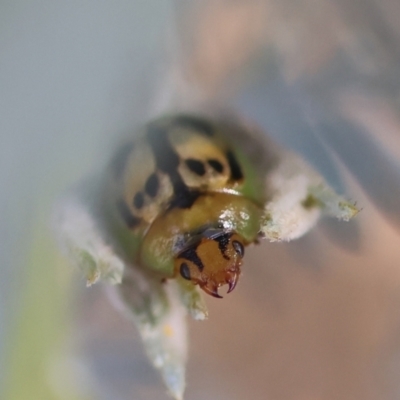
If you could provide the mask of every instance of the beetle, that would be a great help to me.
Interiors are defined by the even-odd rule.
[[[221,298],[218,288],[228,284],[228,293],[234,289],[241,273],[245,247],[264,237],[272,241],[296,239],[310,230],[323,212],[347,221],[359,212],[358,208],[335,193],[311,167],[295,154],[279,148],[257,129],[229,116],[216,118],[182,113],[160,117],[151,121],[133,138],[124,143],[112,158],[106,174],[106,183],[102,185],[107,227],[127,265],[135,264],[163,280],[175,278],[184,283],[190,282],[214,297]]]
[[[257,241],[260,234],[260,225],[265,203],[265,182],[260,173],[260,166],[251,152],[245,151],[249,141],[248,133],[225,120],[215,120],[188,114],[178,114],[159,118],[147,124],[139,135],[123,144],[112,159],[107,174],[106,197],[115,234],[124,249],[128,261],[157,274],[163,279],[175,278],[191,282],[218,299],[222,297],[218,292],[219,286],[228,285],[228,293],[234,289],[240,276],[245,247]]]

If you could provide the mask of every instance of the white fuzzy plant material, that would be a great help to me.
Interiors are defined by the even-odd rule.
[[[105,180],[101,177],[87,180],[73,189],[57,206],[55,225],[59,233],[60,241],[66,253],[84,275],[89,286],[101,281],[113,285],[114,293],[125,312],[133,320],[139,331],[149,357],[155,368],[159,370],[172,397],[178,400],[183,399],[185,384],[185,368],[187,356],[187,336],[186,319],[187,313],[199,321],[208,317],[207,308],[199,287],[184,279],[162,279],[153,271],[136,265],[131,259],[121,238],[110,225],[109,220],[113,218],[104,202],[98,200],[110,189],[104,190]],[[264,172],[265,186],[269,192],[259,221],[258,238],[264,238],[271,241],[287,241],[301,237],[311,229],[323,213],[345,220],[352,218],[358,211],[356,206],[335,193],[317,173],[297,155],[268,144],[269,153],[275,161]],[[246,147],[246,137],[242,147]],[[214,162],[215,168],[219,168],[218,164]]]

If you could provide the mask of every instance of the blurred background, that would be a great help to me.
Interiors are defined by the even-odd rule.
[[[7,400],[58,399],[62,400],[167,399],[162,381],[148,362],[134,326],[115,311],[101,286],[86,289],[83,280],[59,254],[51,224],[51,210],[68,186],[103,166],[119,137],[160,112],[201,105],[229,108],[256,122],[278,142],[301,153],[340,192],[357,201],[363,211],[350,223],[325,219],[305,237],[289,244],[264,243],[249,249],[239,287],[222,301],[207,298],[211,316],[207,322],[189,321],[190,335],[187,399],[269,399],[273,400],[400,399],[400,3],[396,0],[238,0],[166,1],[156,0],[74,1],[67,2],[8,0],[0,2],[0,206],[0,398]]]

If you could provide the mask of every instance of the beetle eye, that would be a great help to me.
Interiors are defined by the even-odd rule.
[[[242,257],[244,256],[244,248],[243,244],[238,241],[234,240],[233,242],[232,240],[232,245],[234,248],[237,254]]]
[[[191,280],[190,271],[189,267],[187,263],[182,263],[180,267],[180,273],[183,278],[187,280]]]

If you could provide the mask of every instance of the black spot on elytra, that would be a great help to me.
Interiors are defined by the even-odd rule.
[[[144,197],[142,192],[137,192],[134,197],[133,200],[133,204],[135,208],[140,209],[143,207],[144,203]]]
[[[145,191],[149,196],[154,198],[157,194],[159,189],[159,179],[156,173],[152,173],[148,178],[145,184]]]
[[[232,233],[227,233],[212,239],[218,243],[218,246],[222,254],[225,259],[229,260],[229,258],[226,254],[226,251],[229,244],[229,240],[232,235]]]
[[[180,163],[180,159],[178,155],[175,151],[170,142],[167,135],[167,130],[165,127],[161,127],[154,124],[148,127],[147,138],[152,150],[155,157],[156,163],[157,168],[163,172],[171,176],[177,174],[177,169]]]
[[[117,151],[113,157],[111,161],[111,168],[113,172],[116,177],[120,177],[122,175],[129,157],[134,148],[134,144],[131,142],[129,142],[120,147]]]
[[[202,262],[197,253],[197,251],[196,247],[189,247],[189,248],[185,250],[181,253],[179,254],[179,258],[183,258],[190,261],[196,265],[199,269],[201,272],[204,268],[204,266]]]
[[[209,137],[213,137],[214,133],[213,125],[205,119],[194,116],[185,115],[181,115],[174,118],[172,122],[173,125],[178,126],[186,127],[192,129],[197,132],[205,135]]]
[[[132,229],[139,225],[141,221],[142,220],[138,218],[133,215],[132,214],[129,209],[127,205],[123,200],[119,200],[117,203],[117,208],[120,215],[124,221],[128,228]]]
[[[170,203],[168,209],[178,208],[185,209],[191,208],[194,203],[198,198],[201,194],[199,191],[193,190],[182,190],[175,194]]]
[[[226,155],[227,157],[231,172],[231,180],[236,181],[240,180],[243,178],[243,174],[240,166],[236,158],[236,157],[232,151],[228,151]]]
[[[189,267],[187,263],[182,263],[180,267],[180,273],[183,278],[187,280],[190,280],[191,278],[190,271]]]
[[[190,208],[199,195],[198,191],[191,191],[182,179],[178,171],[178,169],[180,162],[180,157],[175,151],[170,142],[168,136],[168,131],[166,127],[161,127],[154,124],[148,127],[147,138],[149,144],[153,152],[155,159],[157,168],[168,175],[172,184],[174,193],[173,197],[170,202],[169,209],[174,208]]]
[[[203,176],[205,173],[206,172],[204,164],[200,161],[195,159],[186,159],[185,162],[187,166],[191,171],[199,176]]]
[[[218,160],[214,159],[209,159],[207,162],[216,172],[221,173],[222,173],[223,169],[223,166]]]

